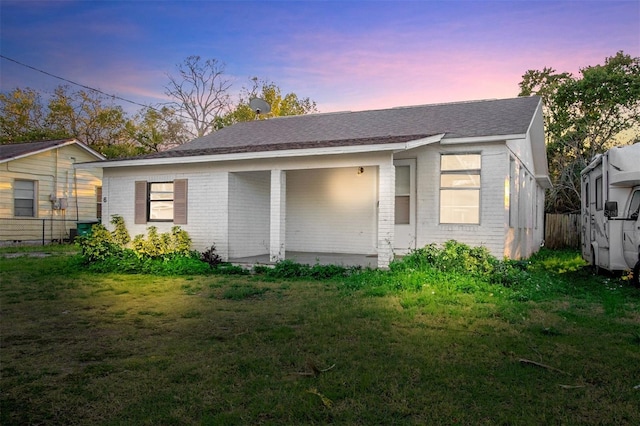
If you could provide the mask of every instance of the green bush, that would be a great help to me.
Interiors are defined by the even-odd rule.
[[[200,260],[200,254],[191,250],[191,240],[187,232],[175,225],[170,232],[159,234],[156,227],[152,226],[148,228],[148,236],[138,235],[131,241],[122,216],[114,215],[111,222],[114,226],[114,231],[110,232],[102,225],[94,225],[90,236],[78,238],[78,243],[82,250],[82,256],[89,269],[96,272],[146,273],[162,275],[202,274],[208,272],[209,266]]]
[[[347,277],[358,272],[362,269],[358,267],[346,267],[338,265],[326,265],[316,264],[312,266],[310,265],[297,263],[291,260],[284,260],[276,263],[273,268],[254,268],[254,272],[261,273],[270,278],[279,279],[307,279],[322,280]]]
[[[147,228],[147,237],[141,234],[135,236],[131,244],[133,250],[142,257],[158,258],[170,255],[179,254],[189,256],[191,245],[191,240],[187,232],[183,230],[178,226],[174,226],[169,233],[165,233],[159,234],[155,226],[151,226]]]
[[[99,224],[92,225],[92,231],[90,235],[76,238],[76,244],[80,245],[82,257],[84,258],[85,263],[90,263],[99,261],[103,261],[111,257],[116,257],[120,255],[123,249],[122,247],[115,242],[112,233],[107,230],[103,225]]]
[[[382,295],[388,292],[407,291],[421,291],[426,287],[435,285],[450,292],[469,293],[491,293],[497,290],[496,286],[504,287],[527,286],[531,281],[528,261],[499,260],[490,254],[486,247],[471,247],[465,244],[450,240],[439,247],[434,243],[415,250],[391,263],[388,271],[368,270],[352,276],[345,283],[345,288],[353,290],[364,289],[373,294]]]
[[[112,235],[113,242],[117,244],[122,247],[126,247],[129,243],[131,239],[125,224],[124,220],[121,216],[117,215],[112,215],[111,223],[115,228]]]
[[[477,276],[490,276],[494,271],[496,266],[499,262],[495,257],[491,255],[487,248],[483,246],[477,247],[471,247],[465,244],[453,240],[449,240],[443,244],[442,248],[438,248],[436,244],[429,244],[422,248],[414,250],[400,260],[393,262],[390,266],[390,270],[422,269],[425,267],[432,267],[442,271],[470,274]]]

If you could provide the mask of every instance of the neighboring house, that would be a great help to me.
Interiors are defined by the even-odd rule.
[[[104,160],[103,156],[75,139],[57,140],[0,145],[0,244],[19,242],[40,242],[63,241],[72,237],[79,221],[98,222],[101,215],[101,199],[102,169],[78,170],[74,166],[79,163]]]
[[[453,239],[472,245],[484,245],[497,257],[523,258],[535,252],[543,242],[544,189],[550,187],[544,141],[542,105],[538,96],[507,99],[419,106],[370,111],[315,114],[239,123],[171,150],[133,159],[108,161],[95,165],[103,168],[104,216],[122,215],[132,235],[146,232],[147,227],[154,226],[164,233],[177,224],[191,235],[195,249],[202,250],[214,244],[224,260],[269,255],[269,261],[282,260],[289,252],[363,254],[377,259],[377,267],[387,267],[394,255],[431,243],[440,243]]]

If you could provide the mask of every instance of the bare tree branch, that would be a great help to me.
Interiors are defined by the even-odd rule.
[[[178,77],[168,75],[169,83],[165,88],[165,94],[176,100],[169,104],[177,111],[186,114],[192,121],[195,136],[199,137],[214,131],[216,119],[222,116],[230,110],[231,106],[229,91],[232,84],[224,75],[225,65],[214,59],[202,60],[200,56],[188,56],[182,64],[177,64]]]

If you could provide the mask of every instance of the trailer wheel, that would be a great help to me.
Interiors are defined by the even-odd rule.
[[[640,287],[640,259],[635,265],[633,269],[631,281],[631,284],[636,287]]]

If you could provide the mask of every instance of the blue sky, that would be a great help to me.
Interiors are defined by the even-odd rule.
[[[605,58],[620,51],[640,57],[640,1],[426,1],[180,1],[0,1],[0,54],[64,78],[140,103],[156,104],[167,100],[163,93],[168,73],[175,73],[176,65],[192,54],[226,63],[226,74],[237,92],[254,76],[274,82],[284,90],[316,101],[321,112],[385,108],[397,106],[517,96],[520,79],[527,70],[548,67],[577,74],[581,67],[603,63]],[[27,86],[47,93],[63,82],[0,58],[0,91]],[[138,108],[123,104],[128,110]]]

